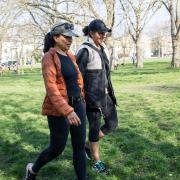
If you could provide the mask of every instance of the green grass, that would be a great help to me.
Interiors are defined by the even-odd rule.
[[[147,61],[144,69],[138,70],[130,64],[121,67],[112,73],[112,78],[119,106],[117,108],[119,120],[119,125],[116,131],[105,138],[100,142],[102,158],[111,169],[111,175],[107,176],[103,175],[98,175],[91,171],[91,166],[87,164],[89,173],[92,180],[99,180],[103,179],[112,180],[162,180],[175,180],[180,179],[180,145],[179,147],[180,135],[180,71],[176,69],[170,69],[168,61],[151,62]],[[47,125],[46,117],[41,116],[41,106],[45,92],[42,78],[38,68],[33,74],[19,74],[21,75],[6,74],[0,78],[0,168],[0,180],[19,180],[23,178],[26,162],[34,162],[39,152],[48,146],[48,135],[49,133]],[[39,173],[38,179],[67,180],[71,180],[75,177],[72,164],[72,152],[69,139],[63,155],[46,165]]]

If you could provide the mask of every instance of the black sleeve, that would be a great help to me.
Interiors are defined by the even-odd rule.
[[[84,77],[86,68],[87,66],[88,61],[89,57],[89,53],[87,49],[85,48],[81,49],[80,49],[77,54],[77,61],[76,61],[78,65],[83,77]]]

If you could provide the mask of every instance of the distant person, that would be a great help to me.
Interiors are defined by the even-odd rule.
[[[112,51],[112,68],[113,70],[117,70],[119,65],[118,60],[118,56],[115,51],[115,49],[113,46]]]
[[[13,72],[14,73],[18,73],[18,66],[16,62],[13,66],[12,64],[12,68],[11,68]]]
[[[111,30],[107,28],[103,21],[97,19],[90,22],[90,24],[83,29],[84,35],[88,37],[85,42],[81,46],[77,54],[77,62],[84,79],[84,84],[86,104],[86,110],[89,123],[89,143],[87,142],[85,147],[88,158],[93,158],[93,164],[92,168],[97,172],[108,172],[105,164],[100,157],[99,146],[99,140],[109,133],[117,127],[118,121],[116,109],[116,100],[113,89],[110,77],[110,72],[108,51],[103,41],[104,41],[107,33],[111,31]],[[100,121],[102,116],[106,124],[101,126]]]
[[[10,72],[11,68],[11,65],[8,65],[8,69]]]
[[[66,23],[58,23],[52,28],[50,32],[46,34],[45,38],[44,47],[44,56],[42,62],[42,70],[46,91],[46,96],[44,101],[42,110],[42,114],[47,116],[50,133],[50,144],[48,148],[41,152],[34,164],[28,163],[26,167],[26,176],[25,180],[34,180],[37,174],[42,167],[50,161],[54,159],[63,152],[68,138],[69,131],[70,131],[73,151],[73,163],[76,174],[78,180],[86,180],[86,160],[84,146],[85,146],[86,128],[86,116],[84,103],[83,96],[84,98],[83,87],[83,80],[81,74],[77,65],[75,56],[69,51],[69,49],[72,43],[72,36],[77,36],[73,31],[74,28],[72,24]],[[56,178],[61,179],[61,176]]]
[[[134,52],[133,55],[131,57],[133,65],[135,64],[136,60],[136,54]]]
[[[5,69],[3,65],[0,65],[0,75],[2,76],[4,72],[4,68]]]

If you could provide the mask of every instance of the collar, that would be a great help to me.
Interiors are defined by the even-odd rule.
[[[67,52],[65,52],[60,49],[56,49],[56,53],[57,52],[62,55],[65,56],[67,56]]]
[[[85,41],[87,43],[91,44],[95,47],[99,49],[101,48],[97,46],[96,45],[93,40],[89,35]]]
[[[53,55],[58,52],[59,54],[66,55],[67,57],[68,53],[67,51],[65,54],[65,52],[58,50],[57,49],[52,47],[53,48],[50,48],[48,52]]]
[[[76,57],[70,52],[72,51],[67,51],[66,54],[68,56],[74,61],[76,61]],[[54,48],[50,48],[48,52],[49,53],[54,56],[56,55],[57,50]]]
[[[100,47],[96,46],[96,45],[93,40],[89,35],[85,41],[86,43],[90,43],[91,44],[97,48],[100,49]],[[100,46],[104,47],[102,48],[105,49],[107,48],[105,43],[103,41]]]

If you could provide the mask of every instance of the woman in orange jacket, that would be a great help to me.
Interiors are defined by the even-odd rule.
[[[86,122],[85,124],[86,116],[84,103],[83,80],[81,74],[77,65],[75,56],[69,51],[69,49],[72,43],[72,36],[77,36],[73,31],[73,25],[68,23],[59,23],[54,26],[49,33],[45,36],[44,53],[45,53],[42,62],[42,70],[46,92],[46,97],[45,97],[42,109],[42,114],[47,116],[50,133],[50,144],[48,148],[41,152],[35,163],[28,163],[26,167],[26,180],[34,180],[40,168],[50,161],[52,160],[62,153],[65,147],[67,140],[69,132],[70,131],[73,150],[73,163],[76,174],[78,180],[86,180],[86,162],[84,146],[85,146],[86,128]]]

